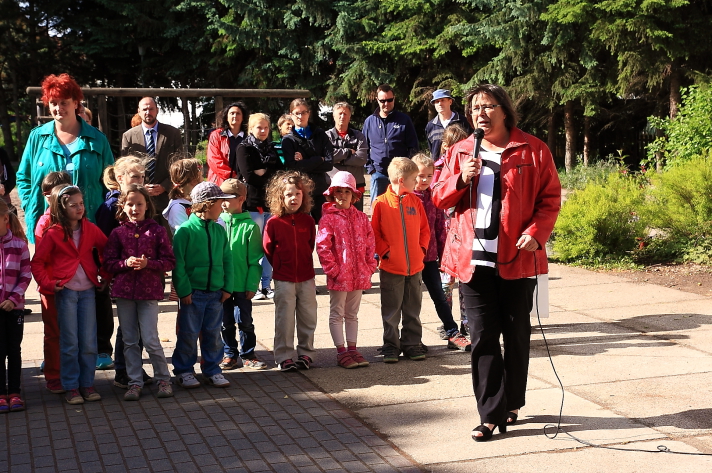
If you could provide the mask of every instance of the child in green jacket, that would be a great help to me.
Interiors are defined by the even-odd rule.
[[[195,388],[201,385],[195,376],[194,367],[197,360],[197,342],[200,334],[202,360],[201,369],[207,383],[219,387],[229,387],[230,383],[223,376],[219,365],[223,353],[221,336],[222,316],[222,303],[230,297],[234,282],[232,257],[225,230],[214,221],[219,217],[223,200],[235,197],[224,193],[212,182],[202,182],[191,190],[192,212],[188,220],[177,229],[173,241],[176,265],[173,271],[173,282],[179,299],[178,325],[176,346],[172,359],[178,384],[186,388]]]
[[[229,370],[243,366],[257,370],[265,369],[267,365],[255,356],[256,337],[252,317],[252,300],[257,292],[262,273],[261,259],[263,255],[261,231],[257,223],[252,220],[249,212],[243,211],[243,206],[246,200],[247,186],[233,177],[224,181],[220,186],[223,192],[236,196],[236,198],[225,200],[222,205],[223,211],[221,218],[225,223],[235,275],[231,295],[223,304],[223,318],[222,333],[224,349],[224,357],[220,367],[224,370]],[[238,345],[236,337],[236,322],[239,332],[241,349],[238,357]]]

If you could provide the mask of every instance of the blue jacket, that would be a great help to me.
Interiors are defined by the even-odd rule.
[[[425,131],[431,153],[431,158],[437,162],[440,158],[442,139],[445,129],[442,124],[438,115],[436,115],[434,119],[428,122],[426,126]],[[448,124],[448,127],[455,124],[460,125],[469,136],[473,132],[472,128],[464,116],[456,112],[454,116]]]
[[[106,195],[106,199],[98,209],[95,215],[95,223],[108,238],[112,231],[120,226],[120,222],[116,218],[118,200],[121,194],[120,190],[110,190]]]
[[[34,244],[34,229],[39,218],[46,210],[46,202],[42,194],[41,185],[43,178],[50,172],[65,170],[67,161],[55,133],[55,125],[52,121],[31,130],[17,173],[17,188],[25,215],[28,239]],[[82,191],[85,205],[85,214],[93,223],[97,209],[103,204],[106,190],[102,183],[102,171],[115,161],[107,139],[103,133],[80,119],[81,127],[78,138],[80,142],[76,151],[71,157],[74,166],[73,181]]]
[[[362,132],[366,138],[370,151],[370,156],[365,168],[370,175],[376,172],[386,174],[388,166],[394,157],[412,157],[418,152],[419,144],[415,128],[409,116],[399,111],[393,111],[384,120],[380,116],[378,109],[365,120]]]

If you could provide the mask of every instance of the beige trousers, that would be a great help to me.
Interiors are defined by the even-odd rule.
[[[317,308],[315,280],[312,279],[298,283],[274,280],[275,324],[274,351],[275,363],[280,364],[288,359],[296,360],[297,356],[306,355],[313,359],[315,354],[314,345],[314,334],[317,323]],[[297,349],[295,354],[294,343],[295,325],[297,334]]]

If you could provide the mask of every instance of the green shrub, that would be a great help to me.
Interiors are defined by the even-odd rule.
[[[584,189],[573,192],[563,205],[554,230],[553,241],[553,258],[566,262],[576,262],[580,264],[600,264],[630,259],[630,252],[636,248],[640,240],[646,236],[646,222],[636,213],[643,205],[645,198],[645,191],[638,180],[618,172],[608,174],[604,182],[591,182]]]
[[[196,146],[195,155],[194,157],[200,161],[204,165],[206,165],[207,159],[207,152],[208,140],[199,142]]]
[[[569,172],[564,169],[559,169],[559,178],[563,189],[578,190],[584,189],[590,183],[603,183],[612,172],[616,172],[619,168],[618,163],[613,159],[606,160],[598,161],[588,166],[584,166],[580,163]]]
[[[647,147],[649,161],[654,163],[656,152],[662,153],[665,160],[665,165],[674,167],[704,153],[712,147],[712,96],[712,87],[706,86],[692,86],[682,91],[682,102],[677,116],[674,120],[655,117],[649,117],[650,125],[663,131],[666,136],[658,138]]]

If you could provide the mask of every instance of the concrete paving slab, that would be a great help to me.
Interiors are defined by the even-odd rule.
[[[434,473],[465,473],[498,471],[510,473],[528,473],[536,471],[545,471],[549,473],[591,473],[612,472],[641,473],[677,473],[681,472],[700,473],[712,471],[712,457],[703,456],[675,455],[663,453],[649,453],[617,451],[582,447],[572,451],[533,454],[525,456],[509,456],[454,463],[449,462],[437,465],[428,465],[427,470]],[[672,450],[681,452],[694,453],[699,451],[685,443],[677,441],[664,441],[665,445]],[[660,441],[630,443],[620,448],[635,448],[656,451]]]
[[[496,457],[566,449],[570,449],[576,446],[574,441],[561,435],[552,441],[543,435],[543,427],[547,424],[556,422],[561,394],[555,389],[543,389],[528,393],[527,406],[521,422],[514,426],[504,435],[496,433],[493,441],[478,443],[471,440],[471,430],[479,424],[474,397],[412,403],[360,409],[357,414],[414,459],[427,467],[431,464],[489,457]],[[567,394],[566,399],[566,412],[577,412],[577,417],[564,416],[562,426],[574,432],[576,436],[588,441],[604,444],[612,444],[662,438],[663,434],[603,408],[574,394]]]

